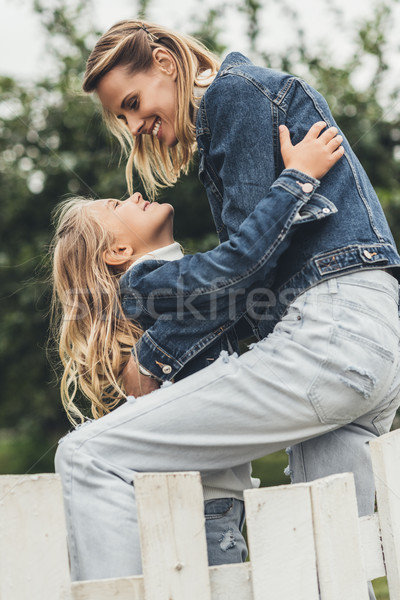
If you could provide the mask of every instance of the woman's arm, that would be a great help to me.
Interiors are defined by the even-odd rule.
[[[147,262],[127,272],[125,283],[126,288],[123,300],[124,311],[134,319],[143,311],[158,320],[143,336],[137,347],[140,363],[154,375],[162,379],[171,379],[193,355],[194,337],[199,351],[216,338],[209,335],[232,326],[247,310],[246,293],[255,282],[263,280],[275,265],[279,256],[289,244],[289,232],[294,221],[302,222],[301,208],[308,204],[309,208],[313,205],[313,195],[319,184],[311,175],[326,172],[343,154],[338,148],[340,141],[335,135],[335,130],[317,136],[325,124],[319,123],[314,126],[304,140],[296,146],[292,146],[288,132],[285,128],[281,133],[283,155],[286,162],[292,166],[300,165],[309,175],[293,169],[285,170],[271,188],[270,192],[259,204],[229,241],[207,253],[184,257],[180,261],[169,263],[157,269]],[[309,210],[305,221],[323,218],[335,212],[334,205],[319,195],[314,212]],[[271,210],[278,201],[280,208],[279,218]]]

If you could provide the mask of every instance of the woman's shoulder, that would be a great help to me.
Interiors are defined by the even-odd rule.
[[[249,84],[253,85],[254,89],[266,95],[272,100],[278,97],[284,88],[287,88],[291,81],[297,78],[288,73],[260,65],[256,65],[246,56],[238,52],[230,52],[223,61],[219,71],[213,82],[208,89],[206,93],[206,101],[210,100],[212,96],[218,95],[225,92],[228,96],[239,94],[245,89],[249,90]]]
[[[215,109],[218,113],[222,110],[228,114],[231,108],[238,107],[248,108],[250,103],[257,111],[258,104],[262,107],[265,102],[280,103],[291,86],[291,82],[296,79],[290,74],[254,64],[250,59],[238,52],[232,52],[225,58],[217,75],[203,97],[204,107],[210,119]]]

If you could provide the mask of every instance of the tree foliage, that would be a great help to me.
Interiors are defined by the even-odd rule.
[[[49,364],[47,355],[56,352],[51,347],[47,353],[50,296],[46,253],[51,233],[51,212],[57,202],[67,194],[122,198],[126,193],[124,170],[119,164],[119,150],[104,129],[95,99],[82,94],[80,88],[86,58],[99,33],[92,29],[89,16],[90,2],[68,2],[57,0],[48,7],[43,0],[35,0],[34,7],[47,32],[47,44],[57,64],[57,77],[44,77],[26,86],[9,77],[0,77],[0,166],[2,214],[0,225],[1,330],[0,350],[2,390],[0,434],[0,472],[51,470],[55,441],[69,427],[60,404],[56,373]],[[340,125],[346,133],[378,191],[395,234],[400,239],[399,151],[400,147],[400,122],[398,113],[389,109],[397,100],[399,90],[394,87],[382,99],[382,86],[387,69],[388,37],[395,0],[379,3],[372,18],[361,23],[354,37],[354,52],[344,65],[335,65],[323,47],[310,51],[305,34],[298,25],[298,15],[286,1],[279,3],[288,20],[290,42],[284,52],[280,53],[268,46],[260,31],[261,13],[265,6],[277,4],[276,0],[238,0],[235,6],[222,2],[193,19],[192,33],[203,40],[213,51],[222,54],[225,50],[221,37],[228,12],[236,11],[242,17],[250,54],[260,63],[304,76],[326,96]],[[162,199],[174,204],[176,211],[176,238],[190,251],[205,250],[215,245],[217,241],[205,194],[198,180],[195,165],[190,174],[174,187],[163,192]],[[367,59],[371,65],[368,86],[356,86],[356,74],[365,67]],[[140,0],[137,4],[137,14],[144,17],[152,1]],[[340,24],[340,11],[334,15]]]

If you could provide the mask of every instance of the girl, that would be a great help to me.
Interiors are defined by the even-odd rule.
[[[92,414],[96,419],[112,411],[125,396],[121,384],[121,373],[127,362],[131,349],[138,340],[143,330],[156,320],[147,304],[139,314],[132,315],[131,302],[140,295],[140,280],[145,271],[161,275],[167,261],[182,259],[180,245],[173,241],[173,207],[168,204],[149,203],[137,192],[126,201],[77,198],[64,201],[56,211],[57,224],[53,247],[54,303],[59,306],[58,339],[60,354],[64,367],[61,389],[64,406],[71,422],[85,421],[83,413],[74,401],[78,387],[90,401]],[[237,244],[225,244],[219,248],[219,263],[221,268],[235,258],[239,270],[245,268],[251,253],[251,262],[265,254],[262,238],[265,208],[274,196],[289,205],[288,220],[305,218],[304,201],[310,208],[317,199],[291,190],[294,182],[312,180],[306,175],[293,169],[299,166],[311,175],[321,175],[341,157],[341,138],[333,127],[318,137],[324,123],[314,125],[304,140],[295,147],[288,143],[284,148],[285,161],[292,164],[292,170],[285,170],[267,197],[262,201],[237,237]],[[206,531],[210,564],[239,562],[246,557],[246,546],[241,533],[244,516],[242,490],[259,484],[250,477],[250,463],[231,469],[221,470],[204,477]],[[221,349],[229,350],[226,335],[221,335],[205,351],[192,358],[176,378],[181,379],[190,372],[196,372],[219,356]],[[73,533],[70,540],[72,557],[79,553],[79,566],[72,560],[74,578],[110,576],[110,569],[93,572],[97,565],[85,564],[91,552],[85,545],[85,556],[76,548]],[[122,556],[119,551],[106,560],[118,565],[118,575],[140,572],[140,554]],[[246,300],[242,298],[235,306],[228,300],[229,309],[235,308],[236,318],[246,310]],[[193,307],[205,309],[203,299],[193,298]],[[91,530],[89,514],[83,529]],[[78,526],[73,516],[72,531]],[[258,245],[253,242],[256,235],[261,240]],[[134,401],[132,397],[127,399],[130,408]],[[255,283],[261,276],[256,274],[253,278]],[[168,303],[173,306],[178,295]],[[135,315],[138,322],[130,320]]]
[[[250,246],[243,269],[236,261],[222,262],[224,245],[209,253],[164,265],[162,273],[138,272],[141,299],[129,298],[129,307],[133,312],[152,297],[157,313],[164,312],[144,334],[135,348],[140,367],[143,390],[154,382],[144,372],[161,381],[174,379],[192,357],[237,321],[227,310],[227,296],[248,291],[257,275],[261,291],[254,291],[244,313],[261,341],[242,357],[220,358],[207,369],[150,396],[127,411],[123,407],[72,436],[61,448],[56,462],[65,482],[66,503],[81,515],[69,483],[71,470],[94,473],[94,463],[101,486],[113,490],[106,504],[125,521],[123,498],[132,497],[131,487],[122,484],[132,481],[134,470],[200,470],[204,476],[291,445],[290,466],[294,483],[342,471],[354,471],[360,514],[373,512],[374,492],[367,442],[389,428],[400,399],[398,292],[397,274],[400,258],[374,190],[345,138],[345,157],[325,176],[315,200],[297,220],[288,218],[288,204],[273,195],[265,209],[263,226],[253,242],[265,244],[262,260],[257,260]],[[115,26],[100,39],[88,61],[83,88],[99,95],[109,127],[131,151],[128,171],[133,161],[153,195],[159,185],[171,185],[186,168],[196,147],[199,153],[199,174],[207,192],[221,242],[237,243],[236,234],[246,235],[250,217],[283,169],[278,146],[278,127],[287,124],[297,143],[314,122],[322,120],[329,126],[336,125],[324,99],[306,83],[289,75],[256,66],[240,53],[229,54],[222,64],[196,41],[156,25],[127,20]],[[280,185],[303,198],[314,197],[316,181],[295,176]],[[171,295],[189,299],[195,290],[199,305],[197,313],[185,302],[174,308],[169,305]],[[107,539],[114,535],[107,520],[99,528]],[[210,298],[214,303],[213,321],[204,318],[210,311]],[[112,470],[107,460],[107,451],[113,449]],[[81,477],[80,497],[88,493]],[[138,380],[128,383],[137,395]],[[179,327],[172,328],[179,316]],[[122,535],[115,534],[117,545]]]

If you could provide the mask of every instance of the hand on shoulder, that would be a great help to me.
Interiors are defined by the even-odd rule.
[[[295,169],[320,180],[338,161],[344,155],[344,148],[342,145],[343,137],[338,134],[338,129],[335,127],[326,128],[326,123],[322,121],[313,124],[310,129],[302,140],[296,145],[292,144],[289,129],[284,125],[279,126],[281,153],[286,168]]]

